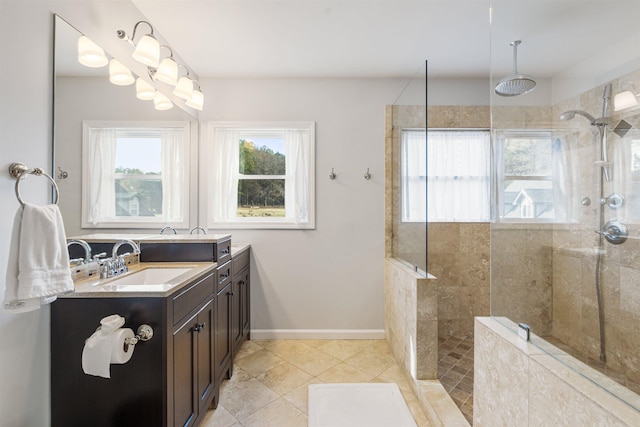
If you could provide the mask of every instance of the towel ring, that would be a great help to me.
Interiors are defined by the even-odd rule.
[[[43,176],[47,178],[53,186],[54,192],[54,204],[58,205],[59,195],[59,190],[57,185],[54,179],[40,168],[28,169],[24,164],[20,163],[12,163],[9,167],[9,172],[12,177],[16,180],[15,188],[15,192],[17,199],[23,207],[25,203],[20,194],[19,186],[21,181],[25,176],[30,174],[38,176]]]

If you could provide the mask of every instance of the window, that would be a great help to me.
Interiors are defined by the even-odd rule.
[[[489,181],[490,147],[488,131],[442,130],[403,130],[401,148],[402,222],[476,222],[489,220]],[[425,138],[428,133],[428,144]],[[428,216],[425,214],[428,205]]]
[[[497,181],[498,194],[497,201],[499,219],[503,221],[553,221],[567,218],[567,194],[569,159],[564,142],[559,138],[555,138],[550,131],[497,131],[496,136],[496,156],[498,168]]]
[[[208,209],[209,228],[314,228],[314,152],[315,126],[313,122],[293,123],[258,123],[212,122],[209,126],[209,133],[211,149],[206,161],[209,173]]]
[[[104,227],[126,228],[130,227],[143,228],[170,225],[174,227],[188,227],[189,167],[189,122],[138,123],[114,122],[83,122],[83,179],[82,196],[83,210],[82,219],[83,227],[97,228]]]

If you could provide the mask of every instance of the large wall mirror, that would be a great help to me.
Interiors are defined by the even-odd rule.
[[[53,171],[60,191],[59,203],[68,236],[92,233],[97,230],[155,233],[166,224],[178,228],[187,228],[196,223],[197,146],[198,120],[178,106],[163,111],[155,110],[153,100],[141,100],[136,97],[135,84],[124,86],[113,85],[109,80],[109,67],[92,68],[79,64],[77,46],[81,33],[70,23],[56,14],[54,25],[55,36],[54,99]],[[175,189],[175,181],[167,172],[183,177],[183,185]],[[179,139],[180,143],[164,143]]]

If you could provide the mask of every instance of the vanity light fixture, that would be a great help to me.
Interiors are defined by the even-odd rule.
[[[176,87],[173,92],[175,95],[187,101],[191,100],[194,89],[193,85],[193,81],[188,77],[189,73],[187,69],[187,75],[180,77],[177,83]]]
[[[632,92],[628,90],[615,94],[614,99],[614,111],[619,111],[637,106],[639,105],[638,99],[637,99],[640,95],[636,95]]]
[[[185,105],[186,105],[199,111],[203,111],[204,97],[198,82],[198,89],[193,89],[190,99],[186,101]]]
[[[162,47],[169,49],[170,53],[169,57],[163,58],[159,65],[155,71],[150,70],[150,74],[152,74],[152,78],[157,81],[160,81],[169,85],[175,86],[177,84],[178,76],[178,65],[173,58],[173,53],[171,49],[167,46],[163,45]]]
[[[136,80],[136,98],[143,100],[154,100],[156,92],[155,88],[143,79],[139,77]]]
[[[103,49],[92,41],[87,36],[82,35],[78,40],[77,45],[79,63],[85,66],[93,68],[97,68],[105,66],[109,63],[109,61]]]
[[[154,106],[156,110],[162,111],[171,109],[173,107],[173,103],[166,96],[159,92],[156,92],[154,99]]]
[[[160,45],[155,36],[154,38],[152,25],[146,21],[139,21],[134,26],[132,36],[130,39],[123,30],[118,30],[117,35],[119,38],[129,42],[135,47],[132,57],[138,61],[148,66],[156,68],[159,66],[160,60]],[[142,23],[147,24],[150,28],[150,33],[145,34],[137,43],[134,43],[136,33],[138,26]]]
[[[109,62],[109,78],[110,82],[116,85],[123,86],[129,85],[134,83],[135,79],[132,74],[130,70],[120,62],[114,58]]]

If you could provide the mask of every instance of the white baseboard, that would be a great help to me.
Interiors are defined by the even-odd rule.
[[[360,329],[356,330],[346,329],[330,330],[322,329],[318,330],[300,329],[257,329],[249,331],[251,339],[261,340],[266,339],[314,339],[312,340],[322,339],[385,339],[385,333],[384,329]]]

